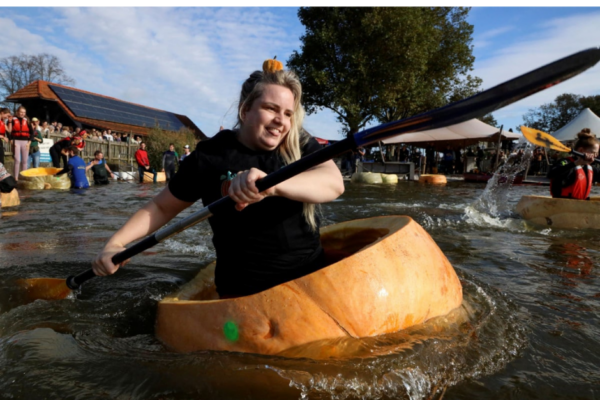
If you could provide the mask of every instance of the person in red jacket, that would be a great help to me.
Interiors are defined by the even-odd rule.
[[[600,180],[600,168],[591,165],[598,155],[599,147],[599,141],[591,132],[589,128],[586,128],[577,134],[577,138],[574,147],[576,151],[584,154],[584,157],[570,157],[556,163],[550,170],[547,175],[551,180],[550,189],[552,197],[557,198],[567,198],[583,200],[589,199],[593,182]]]
[[[157,179],[157,174],[155,169],[151,168],[148,156],[146,149],[146,144],[142,142],[139,149],[136,151],[135,156],[138,166],[139,182],[143,184],[143,177],[145,172],[151,172],[153,175],[153,182],[156,183]]]

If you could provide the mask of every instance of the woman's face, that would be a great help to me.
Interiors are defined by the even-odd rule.
[[[26,110],[24,108],[20,108],[17,112],[17,116],[20,118],[24,118],[26,115]]]
[[[287,88],[277,85],[265,85],[262,96],[254,101],[250,109],[242,111],[241,115],[243,123],[239,140],[247,147],[253,150],[266,150],[270,151],[277,148],[291,128],[291,120],[294,108],[294,97],[292,92]]]

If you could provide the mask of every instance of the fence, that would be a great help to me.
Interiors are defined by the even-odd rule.
[[[100,141],[92,139],[87,139],[85,148],[81,151],[80,156],[82,158],[87,162],[93,159],[96,150],[101,150],[108,164],[111,165],[117,166],[117,171],[126,170],[132,170],[137,164],[135,161],[135,151],[139,148],[139,144],[135,143],[114,142],[106,141]],[[9,145],[3,141],[2,141],[5,151],[5,155],[9,156],[13,156]],[[55,143],[65,137],[59,134],[51,134],[47,137],[52,138]]]

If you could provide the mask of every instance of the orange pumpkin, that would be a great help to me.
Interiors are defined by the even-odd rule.
[[[331,265],[313,273],[253,295],[229,299],[219,299],[214,283],[215,263],[211,264],[178,291],[159,302],[155,334],[167,347],[178,352],[190,352],[202,350],[220,350],[266,354],[277,354],[299,345],[325,339],[374,336],[398,331],[446,314],[460,306],[462,301],[462,287],[453,267],[426,231],[408,216],[387,216],[344,222],[321,229],[321,242]]]
[[[266,73],[273,73],[283,69],[283,65],[280,61],[276,60],[276,55],[273,59],[269,59],[264,61],[263,66],[263,71]]]

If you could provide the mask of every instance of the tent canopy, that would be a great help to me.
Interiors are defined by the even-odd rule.
[[[384,144],[391,144],[404,143],[424,147],[432,145],[438,150],[444,149],[446,146],[457,147],[462,147],[474,145],[481,141],[498,141],[499,129],[476,119],[471,120],[458,124],[442,128],[418,132],[399,135],[383,141]],[[522,135],[502,130],[502,140],[518,140]]]
[[[589,128],[594,135],[598,136],[600,133],[600,118],[588,108],[586,108],[579,113],[579,115],[557,131],[552,134],[557,139],[562,142],[575,140],[577,134],[584,128]]]

